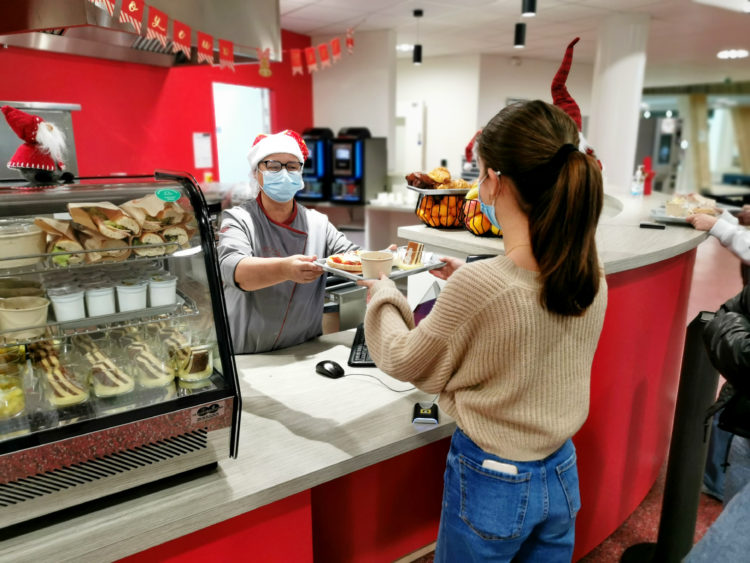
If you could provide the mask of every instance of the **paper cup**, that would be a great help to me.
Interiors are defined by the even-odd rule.
[[[30,338],[38,336],[44,333],[45,327],[40,325],[46,325],[49,301],[42,297],[25,296],[0,299],[0,330],[4,331],[32,327],[37,327],[11,333],[7,336],[18,338]]]
[[[393,265],[393,254],[390,252],[380,251],[360,252],[360,258],[362,266],[362,270],[363,278],[368,279],[379,279],[381,274],[390,275]]]

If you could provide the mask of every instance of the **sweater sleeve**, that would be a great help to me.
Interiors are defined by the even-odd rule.
[[[709,232],[719,240],[722,245],[726,247],[737,256],[744,263],[750,265],[750,230],[731,221],[734,217],[728,220],[726,211],[716,222]]]
[[[375,283],[365,319],[365,332],[369,350],[378,367],[396,379],[412,382],[416,386],[427,393],[440,393],[458,368],[456,349],[461,346],[457,341],[460,326],[465,320],[465,306],[466,296],[459,279],[458,270],[448,281],[428,316],[415,329],[413,316],[406,299],[389,279]]]

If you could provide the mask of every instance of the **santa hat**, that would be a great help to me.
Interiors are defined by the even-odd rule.
[[[283,153],[291,154],[297,157],[300,162],[304,162],[309,154],[308,148],[300,135],[296,132],[292,130],[285,130],[278,133],[270,135],[262,134],[256,137],[250,150],[247,157],[251,168],[251,172],[255,172],[260,161],[270,154]]]
[[[37,136],[40,124],[44,122],[41,117],[29,114],[6,105],[0,108],[4,115],[9,125],[24,143],[17,150],[7,165],[8,168],[28,168],[53,171],[57,168],[64,169],[64,165],[60,160],[56,163],[48,151],[38,143]]]
[[[479,129],[474,135],[469,142],[465,148],[465,158],[464,169],[468,171],[472,169],[472,163],[475,157],[475,146],[476,140],[479,136],[483,130]]]
[[[561,64],[553,79],[551,86],[551,91],[553,99],[553,104],[567,113],[575,122],[579,131],[579,150],[595,158],[599,164],[600,168],[602,167],[601,161],[597,158],[593,148],[587,142],[582,133],[582,120],[579,106],[570,94],[566,86],[566,82],[572,62],[574,47],[580,38],[576,37],[567,47]]]

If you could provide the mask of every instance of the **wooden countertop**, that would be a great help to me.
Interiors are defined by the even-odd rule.
[[[604,208],[597,231],[597,246],[607,274],[630,270],[665,260],[693,249],[708,236],[706,232],[695,230],[691,225],[667,223],[664,230],[647,229],[638,227],[641,221],[653,222],[650,212],[668,201],[673,196],[659,193],[654,193],[648,196],[617,196],[605,195]],[[475,254],[500,254],[504,252],[503,238],[493,237],[478,237],[463,229],[437,229],[422,224],[399,227],[398,237],[423,243],[435,251],[459,257]]]
[[[86,507],[70,509],[63,519],[54,515],[20,526],[24,532],[0,542],[0,561],[110,561],[135,553],[230,518],[451,435],[456,423],[441,411],[439,425],[412,425],[413,403],[434,398],[417,390],[401,393],[391,391],[364,373],[378,378],[395,389],[406,389],[412,386],[391,378],[376,368],[351,368],[346,365],[354,330],[323,336],[313,341],[274,353],[240,356],[235,359],[240,376],[243,408],[238,459],[221,461],[215,470],[198,471],[192,478],[177,477],[118,495],[116,500],[104,499]],[[346,369],[347,377],[331,380],[315,373],[315,364],[323,359],[335,360]]]

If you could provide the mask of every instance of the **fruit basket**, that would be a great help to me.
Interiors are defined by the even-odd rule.
[[[416,188],[412,186],[406,186],[410,189],[419,193],[419,197],[416,205],[415,212],[419,219],[430,227],[441,228],[464,228],[464,196],[468,193],[469,189],[432,189]]]

